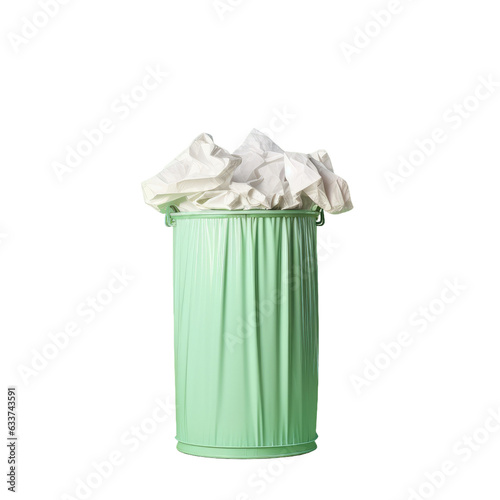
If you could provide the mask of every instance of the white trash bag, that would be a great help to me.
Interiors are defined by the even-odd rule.
[[[240,146],[232,154],[215,144],[212,137],[205,133],[198,136],[189,147],[170,163],[158,174],[142,183],[145,202],[164,214],[169,205],[176,205],[181,212],[222,209],[233,210],[245,210],[258,209],[277,210],[298,209],[309,210],[317,206],[332,214],[345,212],[353,208],[347,183],[334,173],[328,154],[323,149],[311,154],[285,152],[264,134],[254,129]]]

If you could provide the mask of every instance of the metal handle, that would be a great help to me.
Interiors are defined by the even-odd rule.
[[[173,205],[169,205],[166,210],[165,223],[168,227],[172,227],[175,225],[175,221],[172,219],[171,214],[172,212],[177,213],[179,212],[179,208],[177,206]]]
[[[320,209],[318,215],[319,215],[319,219],[316,220],[316,226],[323,226],[325,222],[324,211],[323,209]]]

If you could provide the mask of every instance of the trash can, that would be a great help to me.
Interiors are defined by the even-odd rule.
[[[166,209],[166,224],[173,227],[174,261],[174,323],[177,447],[179,451],[193,455],[218,458],[269,458],[302,454],[315,450],[318,376],[318,287],[316,226],[324,223],[323,211],[289,210],[211,210],[179,213],[173,205]]]

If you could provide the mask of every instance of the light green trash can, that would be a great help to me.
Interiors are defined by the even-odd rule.
[[[172,205],[167,211],[166,222],[174,231],[174,300],[176,413],[178,450],[191,455],[221,458],[272,458],[306,453],[315,450],[318,376],[318,300],[316,226],[324,222],[322,211],[276,210],[178,212]]]

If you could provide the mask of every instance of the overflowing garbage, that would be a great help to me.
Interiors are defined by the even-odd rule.
[[[181,153],[159,173],[142,184],[145,202],[164,214],[170,205],[174,205],[182,212],[191,212],[205,210],[310,210],[318,207],[331,214],[346,212],[353,208],[347,183],[334,173],[331,161],[326,151],[320,150],[310,154],[284,151],[264,134],[254,128],[240,146],[232,153],[215,144],[211,135],[204,133],[199,135],[186,150]]]

